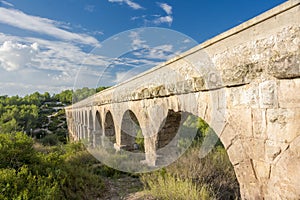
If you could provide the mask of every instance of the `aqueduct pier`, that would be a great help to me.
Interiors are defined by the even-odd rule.
[[[289,1],[205,42],[186,52],[152,69],[129,80],[65,108],[70,137],[76,140],[85,139],[92,144],[97,144],[102,137],[115,137],[115,148],[128,150],[132,148],[133,142],[132,137],[122,130],[136,127],[128,125],[133,121],[140,126],[142,133],[145,138],[145,158],[148,165],[157,165],[158,150],[169,143],[176,133],[183,113],[189,113],[204,119],[215,131],[226,149],[240,185],[242,199],[300,199],[300,61],[300,0]]]

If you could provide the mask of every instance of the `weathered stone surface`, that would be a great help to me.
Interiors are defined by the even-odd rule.
[[[99,135],[103,137],[110,131],[105,124],[107,112],[111,112],[115,129],[116,145],[120,147],[121,143],[127,146],[128,140],[124,136],[122,130],[123,115],[128,110],[132,111],[138,120],[145,138],[145,163],[155,168],[163,157],[167,161],[171,161],[177,153],[176,146],[170,142],[174,137],[181,119],[177,115],[187,112],[202,118],[211,126],[220,138],[227,150],[228,155],[234,167],[240,186],[242,199],[300,199],[300,122],[300,72],[299,67],[300,51],[300,0],[289,1],[273,10],[196,47],[185,53],[155,68],[124,83],[101,92],[93,96],[66,108],[67,121],[70,135],[75,141],[87,137],[96,145]],[[99,111],[103,129],[102,136],[96,126],[96,115]],[[165,123],[169,113],[173,113],[174,120]],[[157,148],[171,146],[166,152],[159,152]],[[86,127],[88,122],[89,131]]]
[[[271,169],[271,165],[263,161],[257,161],[253,160],[254,167],[257,178],[262,181],[267,181],[270,177]]]
[[[289,145],[288,143],[280,142],[276,141],[266,140],[265,145],[265,157],[261,157],[264,158],[265,162],[271,163],[275,163],[279,158],[280,160],[280,154],[285,151],[288,147]]]
[[[241,162],[235,166],[235,170],[237,177],[238,180],[240,184],[241,192],[241,197],[244,199],[260,199],[262,195],[261,193],[261,189],[256,176],[255,171],[254,173],[253,162],[249,159],[242,162]]]
[[[245,109],[230,109],[226,110],[226,114],[227,116],[226,118],[232,127],[234,127],[236,134],[243,136],[241,137],[251,138],[253,137],[252,130],[252,120],[251,109],[247,108],[243,108]]]
[[[299,121],[300,117],[300,108],[289,109],[285,109],[279,108],[281,109],[268,109],[267,112],[267,131],[268,139],[272,140],[273,141],[286,142],[290,142],[295,138],[300,135],[300,125]]]
[[[266,110],[262,109],[252,109],[252,129],[254,138],[263,139],[267,139],[267,133],[266,135],[267,127],[266,114]]]
[[[293,78],[300,77],[300,54],[296,54],[291,53],[284,55],[276,54],[270,59],[268,69],[269,74],[273,75],[274,77],[283,79],[284,78]]]
[[[244,150],[249,158],[252,159],[254,159],[264,161],[265,151],[265,140],[253,138],[244,138],[243,141]]]
[[[277,89],[277,85],[276,81],[265,81],[259,85],[260,106],[260,108],[277,108],[278,106]]]
[[[238,165],[238,164],[243,162],[247,159],[249,159],[247,154],[246,153],[245,148],[244,148],[242,140],[239,138],[237,138],[232,141],[232,144],[227,147],[227,152],[230,160],[233,165]]]
[[[271,171],[270,180],[267,187],[268,191],[266,197],[276,199],[299,199],[300,197],[300,141],[300,137],[296,138],[282,154],[278,162],[274,165],[272,165]]]
[[[281,108],[292,108],[299,107],[300,103],[300,94],[299,90],[300,86],[300,79],[289,79],[287,80],[281,80],[279,86],[278,92],[279,106]]]

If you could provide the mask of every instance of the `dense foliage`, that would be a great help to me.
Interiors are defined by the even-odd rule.
[[[77,89],[75,91],[71,90],[66,90],[62,92],[59,94],[55,95],[55,98],[61,102],[68,104],[75,103],[84,99],[90,96],[107,88],[109,87],[99,87],[95,89],[91,88],[83,87],[85,88]]]
[[[96,197],[100,197],[104,186],[103,182],[95,171],[92,166],[97,163],[84,149],[81,144],[71,144],[49,148],[38,146],[34,147],[33,139],[21,132],[10,134],[0,134],[0,194],[0,199],[22,199],[24,200],[31,199],[88,199],[86,194],[92,194]]]
[[[95,93],[108,88],[106,87],[101,87],[94,89],[85,88],[74,90],[65,90],[58,94],[50,95],[47,91],[43,94],[36,92],[30,95],[26,95],[25,97],[14,96],[10,97],[6,96],[0,96],[0,132],[10,133],[13,132],[25,132],[26,134],[39,139],[45,138],[45,143],[53,144],[57,144],[57,142],[66,142],[67,131],[66,130],[65,115],[63,107],[72,103],[72,102],[81,100]]]
[[[120,172],[99,163],[86,151],[80,143],[67,144],[67,129],[64,108],[62,107],[81,100],[106,88],[101,87],[96,89],[83,88],[76,90],[67,90],[52,96],[48,93],[41,94],[37,92],[23,97],[15,96],[11,97],[5,96],[0,96],[0,199],[101,199],[105,190],[103,179],[107,177],[113,178],[119,176]],[[195,117],[187,118],[182,128],[187,130],[191,128],[198,130],[197,134],[188,150],[181,158],[171,165],[159,171],[140,175],[141,180],[144,185],[146,193],[156,199],[203,199],[239,199],[239,186],[227,154],[220,141],[216,142],[214,149],[204,158],[199,158],[199,150],[205,137],[214,134],[213,130],[202,119]],[[136,137],[136,142],[143,152],[144,142],[143,133],[139,131]],[[191,138],[183,136],[178,145],[184,149],[190,145]],[[120,155],[116,153],[112,158],[117,162]]]

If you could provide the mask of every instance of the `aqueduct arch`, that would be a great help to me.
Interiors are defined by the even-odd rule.
[[[111,112],[109,111],[107,111],[105,115],[104,127],[104,131],[105,137],[107,137],[110,143],[111,141],[112,145],[115,143],[116,143],[116,139],[117,135],[116,137],[115,125],[113,117]]]
[[[126,150],[132,151],[136,148],[134,146],[136,142],[135,140],[139,131],[141,131],[142,133],[139,122],[136,116],[131,110],[127,110],[124,114],[122,118],[121,129],[121,146],[124,146]]]
[[[95,112],[94,129],[94,137],[93,141],[94,147],[96,147],[100,145],[101,145],[101,137],[103,134],[102,122],[100,114],[98,110]]]
[[[121,119],[122,115],[128,108],[135,113],[145,137],[145,152],[146,160],[149,165],[156,165],[158,149],[169,141],[167,136],[165,142],[157,135],[161,125],[171,109],[176,113],[190,113],[203,119],[210,125],[219,137],[227,151],[236,173],[240,186],[241,196],[245,199],[300,199],[300,193],[300,138],[300,93],[300,0],[293,0],[285,3],[194,48],[189,51],[126,82],[103,91],[93,96],[66,108],[66,110],[75,112],[73,116],[69,116],[67,111],[67,118],[75,117],[74,124],[68,124],[69,130],[76,140],[80,138],[82,119],[80,111],[87,109],[100,110],[94,117],[95,121],[101,121],[99,112],[111,109],[111,121],[106,115],[103,124],[105,132],[109,132],[109,122],[113,121],[116,138],[116,145],[122,147]],[[215,71],[209,71],[202,74],[198,70],[204,54],[210,59]],[[177,121],[177,114],[172,117]]]

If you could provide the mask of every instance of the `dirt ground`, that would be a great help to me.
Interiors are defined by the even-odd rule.
[[[151,197],[146,195],[143,191],[143,185],[140,181],[139,178],[129,176],[125,174],[117,178],[106,178],[105,182],[106,186],[106,189],[104,197],[100,199],[107,200],[155,200],[155,199]]]

